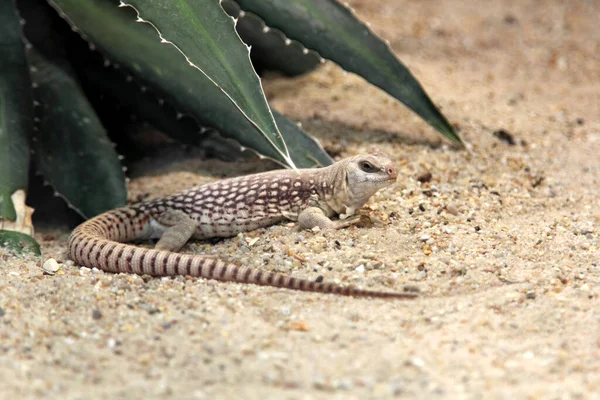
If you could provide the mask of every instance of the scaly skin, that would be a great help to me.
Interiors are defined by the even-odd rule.
[[[413,298],[415,294],[362,290],[329,283],[316,282],[230,263],[212,256],[180,254],[176,252],[191,238],[229,237],[286,220],[298,221],[303,228],[340,229],[358,222],[359,218],[353,214],[377,191],[395,182],[397,170],[387,156],[378,153],[347,158],[327,167],[318,169],[280,170],[223,180],[201,186],[182,193],[106,212],[78,226],[69,239],[69,254],[74,261],[91,268],[95,267],[110,272],[121,272],[159,276],[186,275],[226,281],[272,286],[305,291],[334,293],[343,295],[394,298]],[[121,242],[161,238],[154,249],[141,248]],[[342,219],[333,221],[329,218],[338,214]]]

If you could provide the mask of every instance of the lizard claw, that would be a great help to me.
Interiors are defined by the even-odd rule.
[[[336,221],[334,222],[335,224],[334,229],[342,229],[350,226],[353,225],[359,224],[362,220],[362,216],[360,215],[354,215],[345,219]]]

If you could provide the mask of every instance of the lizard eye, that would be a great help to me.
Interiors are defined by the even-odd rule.
[[[367,161],[361,161],[359,165],[361,170],[368,173],[375,172],[378,170],[369,162]]]

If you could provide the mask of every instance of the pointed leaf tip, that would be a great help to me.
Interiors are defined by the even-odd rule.
[[[300,0],[292,2],[288,0],[235,0],[241,9],[259,15],[270,27],[280,29],[289,38],[286,42],[291,44],[291,39],[297,40],[307,48],[318,52],[321,56],[338,64],[345,70],[358,74],[369,82],[385,91],[410,108],[439,132],[455,143],[462,144],[462,140],[428,96],[420,84],[406,67],[399,61],[385,41],[376,36],[369,28],[356,17],[349,7],[334,0]]]
[[[285,143],[281,137],[267,102],[259,79],[252,66],[247,46],[241,41],[234,28],[235,21],[225,13],[220,4],[209,2],[199,2],[191,0],[173,0],[167,3],[161,0],[128,0],[128,4],[136,10],[138,17],[148,21],[156,30],[161,38],[174,46],[186,59],[191,67],[195,68],[221,89],[234,105],[256,128],[266,139],[284,162],[294,167]]]

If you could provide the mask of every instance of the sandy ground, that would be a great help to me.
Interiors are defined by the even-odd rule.
[[[185,252],[208,252],[262,268],[376,289],[400,290],[407,285],[420,289],[421,297],[411,302],[357,299],[182,278],[144,280],[136,276],[96,273],[66,263],[56,276],[45,276],[35,262],[0,256],[0,398],[122,399],[139,398],[223,399],[314,399],[463,398],[600,399],[600,95],[600,1],[446,1],[352,0],[356,12],[386,38],[469,143],[471,152],[454,150],[420,120],[382,92],[329,64],[299,79],[267,78],[264,83],[272,104],[318,137],[333,155],[344,156],[380,149],[392,154],[401,169],[397,184],[379,193],[367,208],[374,225],[332,233],[303,232],[290,225],[276,226],[229,240],[191,244]],[[269,162],[225,163],[174,150],[132,166],[131,199],[159,196],[210,180],[273,168]],[[40,229],[37,235],[46,255],[64,262],[68,226]],[[512,146],[493,134],[502,129],[516,141]],[[432,181],[419,182],[429,171]]]

